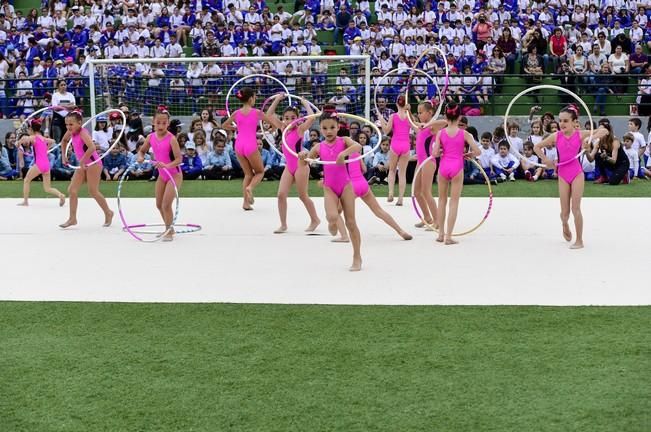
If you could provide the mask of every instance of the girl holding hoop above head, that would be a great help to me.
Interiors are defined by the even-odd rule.
[[[173,226],[174,212],[172,206],[174,200],[183,180],[181,169],[182,157],[179,145],[174,135],[168,131],[170,116],[166,108],[161,106],[157,110],[153,117],[154,131],[147,136],[137,155],[136,163],[144,163],[145,155],[151,147],[153,151],[155,160],[154,166],[159,169],[159,176],[156,182],[155,192],[156,198],[156,205],[163,219],[166,229],[161,241],[172,241],[175,233]]]
[[[24,179],[23,188],[23,202],[17,205],[24,206],[29,206],[28,201],[30,190],[30,184],[33,179],[42,174],[44,192],[55,195],[59,198],[59,206],[65,205],[65,195],[56,189],[51,187],[50,163],[48,157],[48,149],[49,145],[54,144],[55,140],[46,138],[41,133],[41,120],[34,120],[30,121],[30,134],[21,138],[17,144],[22,148],[23,145],[28,143],[32,144],[35,159],[35,163],[30,167]]]
[[[431,102],[427,101],[418,104],[418,117],[421,123],[417,128],[412,127],[416,132],[416,144],[417,166],[424,164],[421,170],[420,176],[414,179],[414,194],[423,214],[424,223],[420,222],[414,226],[421,228],[426,225],[431,225],[438,226],[437,219],[437,215],[438,211],[436,203],[432,195],[432,185],[437,166],[437,161],[433,158],[427,162],[426,161],[432,154],[433,143],[438,132],[440,130],[447,125],[447,120],[434,120],[434,107]]]
[[[71,142],[75,155],[79,162],[79,169],[75,170],[68,189],[70,204],[70,211],[68,220],[59,226],[64,229],[77,224],[78,191],[83,183],[87,183],[89,193],[95,200],[103,211],[105,216],[104,227],[110,227],[114,213],[110,209],[105,198],[99,190],[100,178],[103,166],[90,135],[82,126],[82,114],[78,109],[69,113],[65,118],[65,123],[67,131],[62,138],[62,162],[64,166],[68,165],[67,151],[68,143]]]
[[[391,115],[388,121],[378,112],[377,114],[381,124],[384,133],[392,133],[389,162],[388,187],[389,189],[387,201],[391,203],[394,199],[394,190],[396,170],[398,170],[399,192],[399,196],[396,205],[402,207],[406,186],[406,177],[407,167],[410,156],[410,139],[409,135],[411,127],[409,117],[411,114],[404,95],[400,95],[397,99],[398,112]]]
[[[443,242],[447,245],[457,244],[458,242],[452,239],[452,235],[457,216],[459,200],[463,186],[464,162],[464,156],[478,157],[481,153],[471,134],[459,127],[460,106],[451,102],[445,109],[445,115],[448,125],[437,133],[434,149],[432,153],[434,157],[441,157],[439,166],[438,179],[439,202],[437,219],[439,226],[438,242]],[[450,189],[450,207],[446,227],[446,210],[448,198],[448,189]],[[470,150],[469,154],[464,154],[466,143]]]
[[[236,93],[236,97],[243,103],[243,107],[234,112],[221,126],[228,131],[233,131],[237,128],[237,134],[234,146],[236,155],[239,163],[244,173],[244,177],[242,187],[244,200],[243,205],[244,210],[254,210],[251,206],[254,202],[254,198],[253,193],[256,186],[262,181],[264,174],[264,166],[260,152],[258,150],[256,133],[259,119],[269,123],[274,121],[261,111],[255,108],[256,94],[254,90],[248,87],[244,87]]]
[[[578,108],[574,105],[569,105],[560,111],[559,116],[560,131],[551,134],[534,146],[535,152],[544,164],[550,169],[556,168],[556,164],[548,159],[545,154],[544,149],[553,147],[555,143],[558,154],[558,180],[561,208],[561,215],[563,237],[568,242],[572,240],[572,235],[569,225],[570,210],[574,217],[576,236],[575,243],[570,246],[571,249],[583,248],[583,219],[580,206],[584,188],[584,178],[582,166],[577,157],[583,146],[586,151],[590,150],[590,142],[582,143],[591,135],[590,131],[577,129],[575,124],[578,118]],[[592,137],[599,139],[608,135],[608,130],[599,127]]]
[[[323,181],[325,206],[329,232],[333,236],[337,234],[337,221],[339,216],[338,205],[342,205],[345,221],[353,248],[353,261],[349,271],[361,271],[362,260],[361,255],[361,235],[355,219],[355,197],[345,164],[345,159],[355,153],[361,153],[362,149],[360,144],[347,137],[337,136],[340,128],[338,115],[333,105],[325,105],[320,118],[321,133],[325,140],[313,146],[309,153],[305,151],[299,152],[299,159],[304,160],[308,158],[315,159],[318,155],[323,162],[336,162],[336,164],[326,164],[323,168],[324,177]]]
[[[309,171],[309,166],[305,161],[301,161],[287,150],[283,144],[282,149],[286,164],[280,179],[277,197],[281,225],[273,233],[283,233],[287,231],[287,200],[289,191],[295,182],[299,197],[310,217],[310,225],[306,228],[305,232],[314,232],[320,223],[314,203],[308,195]],[[282,120],[278,119],[274,113],[280,101],[286,98],[286,93],[277,95],[266,114],[272,122],[273,126],[282,131],[299,117],[299,110],[294,107],[287,107],[282,114]],[[300,153],[302,146],[302,140],[305,132],[309,130],[313,123],[313,117],[300,124],[292,127],[286,136],[287,143],[296,153]],[[310,105],[303,100],[303,104],[309,116],[313,114]]]

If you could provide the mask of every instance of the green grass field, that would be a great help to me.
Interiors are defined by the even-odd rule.
[[[492,187],[495,197],[558,197],[557,181],[546,181],[531,183],[523,181],[502,183]],[[230,181],[184,181],[181,190],[181,195],[187,197],[241,197],[241,180]],[[615,186],[586,184],[585,197],[651,197],[651,181],[643,180],[635,180],[632,184]],[[154,182],[133,181],[124,184],[122,194],[126,197],[152,197],[154,193]],[[22,182],[18,181],[0,182],[0,197],[17,198],[22,197]],[[277,195],[278,181],[263,181],[256,190],[256,196],[263,197],[273,197]],[[487,185],[468,185],[464,187],[463,195],[471,197],[482,197],[487,196]],[[101,182],[101,190],[106,196],[113,197],[117,195],[117,182]],[[33,182],[31,196],[36,198],[45,196],[40,182]],[[310,181],[310,196],[322,196],[322,189],[316,185],[316,181]],[[377,196],[387,196],[387,186],[375,185],[372,189]],[[65,192],[69,182],[53,182],[53,186]],[[82,188],[81,196],[87,196],[86,189]],[[408,185],[407,194],[412,186]]]
[[[354,307],[198,304],[23,303],[0,302],[0,424],[5,432],[144,431],[532,431],[648,432],[651,428],[651,307],[588,307],[574,308],[512,307]]]

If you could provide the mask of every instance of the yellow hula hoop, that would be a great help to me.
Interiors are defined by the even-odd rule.
[[[476,159],[472,158],[465,158],[477,166],[485,180],[488,188],[489,196],[489,201],[487,209],[483,217],[479,223],[470,229],[462,232],[452,233],[452,236],[457,237],[470,234],[477,230],[486,220],[491,212],[493,203],[493,193],[489,177]],[[431,229],[434,232],[438,234],[438,229],[433,225],[424,220],[422,213],[414,193],[414,187],[415,181],[425,163],[436,160],[431,156],[430,156],[422,162],[417,168],[414,174],[411,186],[411,198],[413,207],[418,217],[424,225]]]

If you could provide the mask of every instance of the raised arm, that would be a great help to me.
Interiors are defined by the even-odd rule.
[[[310,118],[306,120],[301,124],[299,125],[298,130],[299,136],[305,135],[303,134],[310,129],[313,124],[315,119],[314,117],[310,117]],[[301,100],[302,104],[305,108],[308,116],[312,116],[314,113],[312,109],[311,105],[304,100]]]
[[[266,116],[271,120],[270,123],[274,127],[282,131],[283,127],[282,123],[276,114],[277,108],[281,101],[286,98],[286,94],[280,93],[275,96],[270,106],[266,112]]]

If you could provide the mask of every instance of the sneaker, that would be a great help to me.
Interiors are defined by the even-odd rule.
[[[603,184],[607,182],[607,178],[604,176],[600,176],[595,182],[594,180],[594,184]]]
[[[509,181],[515,181],[514,173],[511,173],[509,176]]]
[[[503,173],[502,172],[499,176],[502,181],[506,181],[507,178],[505,174]]]
[[[534,181],[533,180],[533,177],[530,171],[526,171],[525,174],[525,179],[530,182]]]

